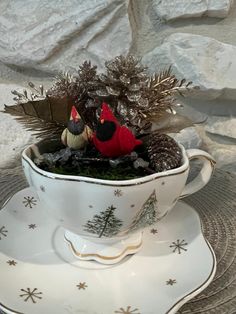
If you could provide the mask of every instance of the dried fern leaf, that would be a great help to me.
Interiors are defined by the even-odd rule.
[[[188,117],[177,114],[173,114],[166,112],[163,115],[156,120],[153,120],[151,131],[151,132],[166,133],[176,133],[181,131],[182,129],[193,126],[193,123]]]
[[[16,116],[15,119],[22,124],[23,124],[26,129],[33,132],[36,136],[36,137],[45,138],[56,138],[62,133],[63,129],[65,126],[55,123],[57,122],[52,122],[44,121],[44,120],[27,115],[19,116],[21,113],[15,109],[9,108],[13,106],[8,106],[10,107],[5,107],[5,113],[8,113],[14,116]]]
[[[10,106],[5,105],[4,112],[12,115],[18,121],[23,124],[25,128],[29,130],[34,132],[37,137],[46,138],[44,137],[51,138],[57,137],[62,131],[65,127],[69,118],[72,105],[66,98],[59,99],[55,98],[51,98],[47,97],[47,98],[41,100],[33,101],[29,101],[25,103],[21,103],[16,105]]]

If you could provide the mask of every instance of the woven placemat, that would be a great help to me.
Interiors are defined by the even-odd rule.
[[[211,180],[205,188],[185,199],[185,201],[196,209],[200,215],[203,232],[205,236],[211,244],[216,255],[217,263],[217,271],[213,282],[200,294],[182,307],[178,314],[200,313],[207,314],[236,314],[236,175],[231,174],[220,170],[216,170]]]
[[[189,197],[184,200],[196,209],[200,216],[202,224],[202,228],[205,236],[213,247],[217,260],[217,271],[213,282],[200,294],[182,307],[177,314],[201,313],[202,314],[236,314],[236,175],[230,174],[221,170],[216,170],[211,180],[205,188]],[[15,174],[13,170],[8,174],[6,170],[1,174],[0,181],[0,207],[4,203],[6,199],[16,192],[27,186],[27,184],[22,173]]]

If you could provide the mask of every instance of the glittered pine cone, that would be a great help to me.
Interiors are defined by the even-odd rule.
[[[181,165],[182,157],[182,153],[180,148],[174,139],[169,136],[165,134],[151,134],[149,140],[147,149],[150,162],[150,167],[156,171],[156,172],[160,172],[179,167]]]

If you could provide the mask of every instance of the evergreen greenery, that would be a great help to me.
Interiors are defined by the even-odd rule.
[[[133,221],[131,226],[131,230],[134,231],[138,229],[146,227],[150,225],[151,225],[157,221],[159,217],[159,213],[157,209],[157,201],[156,194],[155,190],[154,190],[149,197],[145,202],[140,210],[135,217]]]
[[[84,230],[90,233],[98,235],[99,238],[104,237],[110,237],[115,236],[120,230],[121,225],[122,227],[122,221],[119,219],[115,217],[114,212],[116,208],[112,205],[111,205],[104,211],[100,212],[99,216],[98,214],[94,215],[93,219],[88,221],[85,225],[85,229]]]

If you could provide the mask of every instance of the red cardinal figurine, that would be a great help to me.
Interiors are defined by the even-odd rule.
[[[141,140],[137,140],[131,131],[125,126],[120,125],[107,104],[104,102],[102,105],[102,109],[100,118],[100,122],[98,124],[96,132],[93,137],[93,142],[98,151],[104,156],[109,157],[117,157],[129,154],[133,151],[136,146],[142,144]]]

